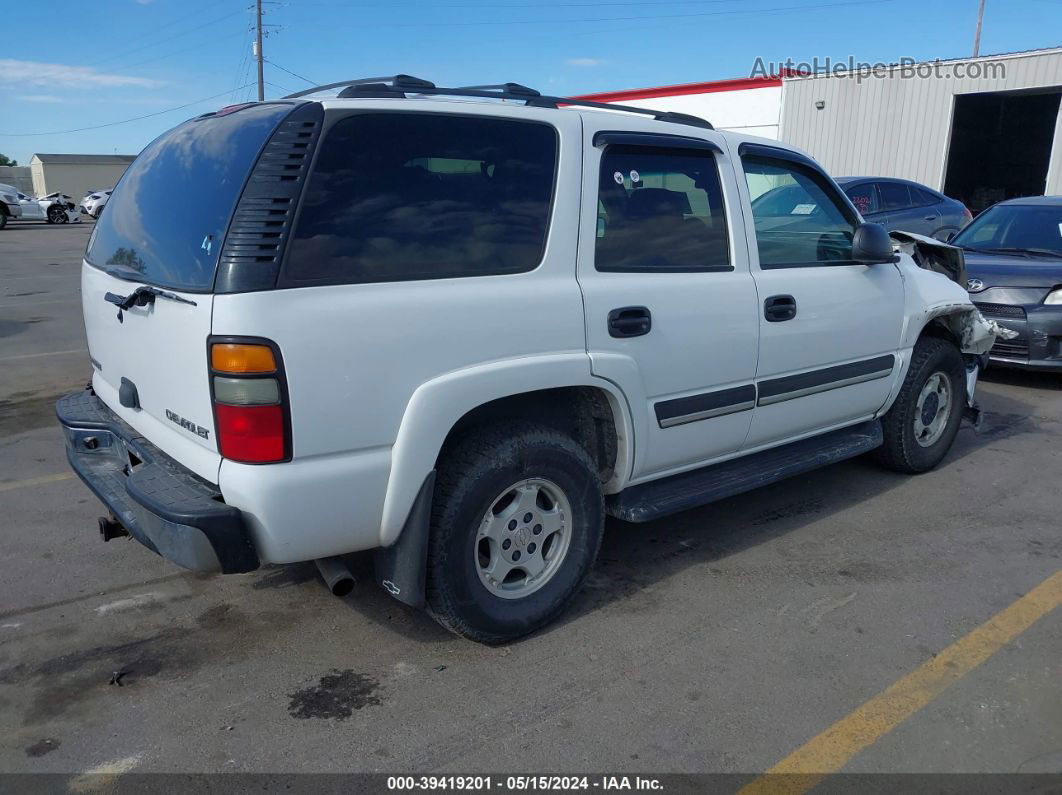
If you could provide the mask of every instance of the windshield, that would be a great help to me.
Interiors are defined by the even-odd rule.
[[[953,239],[952,244],[971,250],[1024,252],[1050,254],[1062,257],[1062,205],[1038,205],[1009,204],[994,206],[981,214]]]
[[[121,278],[182,290],[204,292],[212,289],[222,241],[241,190],[267,139],[294,105],[278,104],[253,105],[226,115],[210,116],[187,121],[150,143],[129,167],[110,197],[106,214],[101,215],[90,239],[86,256],[88,263]]]

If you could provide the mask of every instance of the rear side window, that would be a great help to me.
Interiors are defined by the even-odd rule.
[[[883,209],[886,211],[903,210],[912,206],[912,201],[907,185],[901,183],[885,182],[880,182],[879,187]]]
[[[715,158],[711,152],[697,149],[675,149],[634,146],[609,146],[602,157],[599,184],[595,268],[600,271],[658,271],[670,272],[730,270],[727,229],[720,183]]]
[[[542,123],[470,116],[398,113],[366,113],[337,120],[321,144],[316,164],[306,187],[299,218],[287,251],[282,277],[283,286],[338,283],[361,283],[518,273],[535,269],[543,258],[557,163],[557,135],[553,127]]]
[[[182,290],[205,292],[212,289],[222,240],[244,184],[270,134],[293,107],[290,103],[253,105],[223,116],[209,116],[188,121],[150,143],[130,166],[108,200],[107,211],[101,216],[90,238],[86,258],[90,264],[122,278]]]
[[[938,203],[941,199],[939,196],[926,189],[910,186],[911,197],[917,206],[925,206]]]

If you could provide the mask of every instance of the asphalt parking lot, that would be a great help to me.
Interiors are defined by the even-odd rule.
[[[186,574],[128,540],[100,543],[95,523],[101,506],[69,472],[51,407],[56,395],[82,386],[89,374],[78,293],[80,258],[92,225],[53,226],[15,221],[0,233],[0,500],[7,522],[0,564],[0,770],[11,772],[348,772],[762,772],[800,749],[808,769],[853,772],[1062,772],[1062,610],[1054,609],[1062,589],[1062,377],[992,371],[978,390],[987,417],[979,433],[966,426],[941,469],[908,479],[858,459],[650,525],[609,524],[599,563],[573,609],[549,630],[505,648],[485,648],[451,636],[425,616],[395,603],[370,583],[368,557],[350,558],[359,585],[347,599],[329,596],[311,564],[221,578]],[[813,740],[832,726],[828,748],[849,750],[832,756]],[[890,709],[857,712],[873,698]]]

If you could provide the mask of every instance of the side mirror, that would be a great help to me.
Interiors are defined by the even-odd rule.
[[[896,261],[889,234],[882,225],[871,223],[863,223],[856,228],[852,243],[852,260],[865,264],[890,263]]]

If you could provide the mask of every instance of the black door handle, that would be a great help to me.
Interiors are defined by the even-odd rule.
[[[764,313],[765,319],[769,322],[781,322],[794,318],[797,312],[796,299],[791,295],[775,295],[767,298],[764,302]]]
[[[614,309],[608,313],[608,328],[610,336],[617,338],[623,338],[641,336],[649,333],[651,329],[651,314],[649,309],[643,306],[633,306]]]

